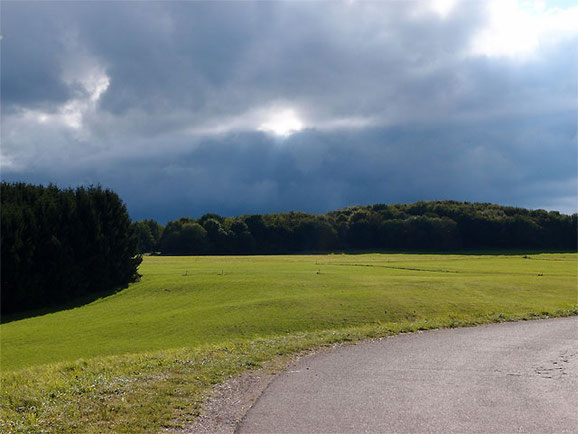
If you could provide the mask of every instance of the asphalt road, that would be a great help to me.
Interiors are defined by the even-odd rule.
[[[241,433],[412,432],[508,433],[521,432],[545,433],[578,432],[578,317],[531,321],[401,335],[361,344],[342,347],[303,359],[273,380],[236,429]]]

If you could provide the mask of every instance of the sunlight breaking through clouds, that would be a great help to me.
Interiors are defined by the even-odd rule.
[[[258,128],[259,131],[268,132],[272,133],[278,136],[288,136],[303,129],[304,125],[302,121],[293,109],[284,109],[286,110],[277,111],[269,115],[266,121],[261,124]]]
[[[257,108],[232,116],[216,119],[199,126],[192,126],[185,129],[186,134],[195,137],[201,137],[220,136],[233,133],[250,132],[258,131],[270,135],[285,138],[306,129],[327,132],[339,130],[353,130],[379,126],[383,127],[388,125],[387,119],[364,116],[334,116],[327,114],[313,113],[310,119],[304,120],[304,115],[291,108],[281,108],[275,104],[271,107]]]
[[[459,0],[431,0],[431,7],[440,17],[444,18],[448,16],[452,11],[456,5]]]

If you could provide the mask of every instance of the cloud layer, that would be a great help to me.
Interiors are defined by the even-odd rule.
[[[55,3],[3,3],[2,8],[2,174],[4,179],[69,185],[100,183],[120,193],[134,218],[156,217],[162,221],[211,211],[226,214],[296,210],[319,212],[352,204],[440,199],[470,200],[576,212],[577,153],[576,142],[577,66],[576,47],[578,40],[577,9],[508,2],[443,2],[332,3],[282,2]]]

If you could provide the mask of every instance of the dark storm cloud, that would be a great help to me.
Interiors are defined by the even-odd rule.
[[[567,55],[575,48],[576,37],[563,39],[545,48],[532,60],[470,55],[471,41],[488,20],[484,2],[460,2],[446,19],[439,17],[418,2],[364,3],[359,4],[254,2],[84,3],[8,3],[2,4],[2,159],[4,179],[69,185],[99,183],[119,191],[135,218],[154,217],[164,220],[212,211],[230,215],[298,209],[317,212],[358,203],[403,202],[425,199],[477,200],[534,207],[562,208],[568,213],[576,209],[576,57]],[[286,138],[255,131],[277,107],[295,109],[307,128]]]
[[[387,6],[297,3],[201,3],[139,4],[106,2],[100,3],[53,4],[36,13],[50,23],[36,26],[37,15],[29,8],[20,23],[6,19],[6,38],[26,27],[26,40],[33,40],[38,52],[74,56],[76,47],[68,47],[65,53],[50,46],[68,38],[76,38],[78,45],[102,62],[111,78],[110,86],[100,102],[101,108],[116,115],[140,109],[147,114],[164,117],[167,111],[190,110],[196,114],[188,121],[199,125],[209,117],[238,113],[253,105],[266,104],[275,99],[288,99],[312,113],[341,116],[351,113],[400,117],[418,102],[424,105],[424,91],[441,93],[454,85],[455,77],[447,73],[454,67],[455,57],[468,43],[468,34],[478,17],[470,11],[457,12],[455,19],[442,23],[438,18],[407,19],[412,7],[409,3],[397,2]],[[59,74],[57,65],[36,65],[36,74]],[[13,87],[10,75],[4,85],[5,89]],[[59,20],[60,30],[50,25],[54,20]],[[434,70],[424,74],[424,68]]]
[[[62,69],[60,56],[63,50],[63,41],[57,37],[58,27],[54,21],[43,16],[42,12],[37,9],[43,6],[30,3],[14,4],[5,2],[2,6],[2,31],[4,40],[2,44],[2,66],[1,75],[3,111],[9,110],[15,106],[31,106],[46,105],[65,102],[71,95],[71,91],[61,80]]]

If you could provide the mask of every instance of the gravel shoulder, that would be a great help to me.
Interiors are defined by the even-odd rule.
[[[288,369],[295,366],[300,360],[305,359],[314,355],[332,351],[345,345],[355,345],[350,343],[344,343],[321,347],[300,353],[281,357],[266,364],[262,368],[246,372],[241,375],[233,377],[222,383],[216,385],[211,391],[208,398],[203,404],[200,411],[201,416],[197,418],[193,424],[181,430],[172,430],[173,432],[203,434],[212,433],[231,434],[235,433],[248,412],[273,380]]]

